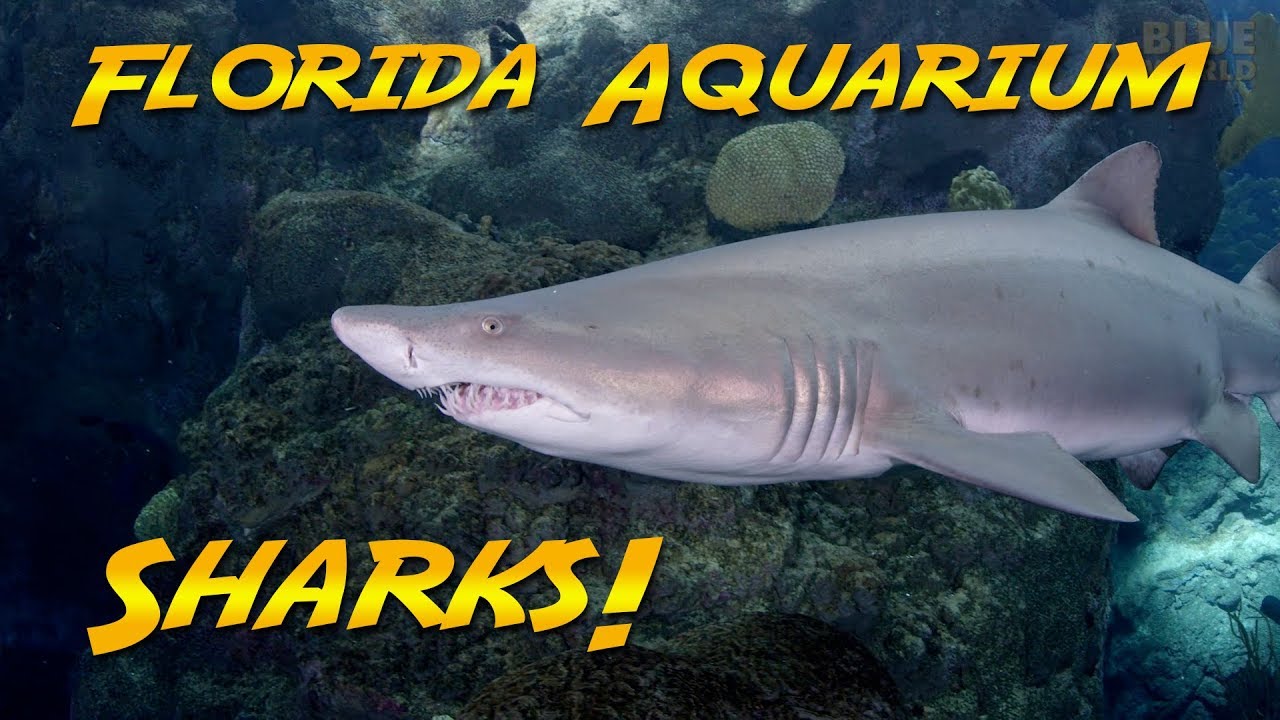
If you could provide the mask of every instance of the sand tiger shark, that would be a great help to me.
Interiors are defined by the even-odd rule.
[[[350,306],[335,311],[331,324],[338,338],[372,367],[405,388],[437,397],[440,410],[465,425],[512,440],[539,452],[668,479],[730,485],[879,476],[897,465],[911,465],[1059,510],[1116,522],[1136,519],[1081,461],[1117,458],[1135,485],[1150,488],[1174,445],[1186,439],[1204,443],[1251,483],[1260,477],[1259,427],[1247,400],[1261,396],[1274,418],[1280,411],[1280,253],[1272,249],[1238,285],[1158,246],[1153,206],[1161,155],[1151,143],[1137,143],[1106,157],[1048,204],[1034,209],[927,214],[813,228],[724,245],[566,284],[503,297],[430,307]]]

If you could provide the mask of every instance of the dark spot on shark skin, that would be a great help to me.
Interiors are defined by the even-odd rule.
[[[1121,256],[1119,255],[1115,255],[1116,259],[1121,266],[1125,266],[1127,265],[1127,261]]]
[[[1108,333],[1108,334],[1112,332],[1112,327],[1111,322],[1108,320],[1104,322],[1105,332]]]
[[[1205,309],[1203,312],[1203,318],[1206,323],[1209,322],[1210,314],[1209,310]]]
[[[1059,294],[1060,299],[1066,299],[1065,290],[1061,290],[1060,289]]]
[[[1222,308],[1220,304],[1216,301],[1215,300],[1214,305],[1215,309],[1217,313],[1221,314],[1222,312]]]
[[[982,390],[980,386],[975,386],[973,393],[975,398],[981,398],[982,394]]]
[[[1033,391],[1037,388],[1037,379],[1033,377],[1029,379],[1029,389]]]
[[[1096,263],[1091,259],[1087,259],[1086,262],[1088,267],[1092,269],[1096,267]]]
[[[589,324],[584,327],[588,330],[594,330],[598,329],[598,326],[593,324]]]
[[[995,296],[997,300],[1004,300],[1004,294],[1002,289],[998,284],[995,288]]]
[[[1009,366],[1010,370],[1015,372],[1024,370],[1024,362],[1020,359],[1015,360],[1011,361]]]
[[[1241,308],[1242,304],[1239,298],[1240,297],[1233,297],[1233,300],[1234,304],[1237,308]]]
[[[1197,362],[1195,368],[1195,373],[1197,377],[1202,376],[1203,372],[1203,367],[1201,362]]]
[[[993,402],[993,412],[998,413],[1001,411],[1001,402],[997,400]]]

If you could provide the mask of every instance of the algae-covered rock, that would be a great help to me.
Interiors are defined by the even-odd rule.
[[[785,225],[815,222],[824,214],[832,203],[845,160],[839,141],[830,131],[808,120],[754,128],[730,140],[721,150],[707,180],[706,203],[713,215],[741,230],[763,230]]]
[[[1011,209],[1013,205],[1011,193],[999,180],[995,173],[984,167],[980,166],[962,172],[952,181],[948,199],[949,210],[958,211]]]
[[[242,254],[258,328],[270,339],[277,339],[298,324],[325,317],[341,305],[388,303],[400,285],[404,267],[412,256],[422,256],[431,263],[450,268],[475,259],[464,250],[473,245],[460,238],[460,230],[437,214],[403,200],[371,192],[325,191],[317,192],[286,192],[271,199],[256,216],[252,235]],[[423,298],[443,297],[452,287],[449,274],[441,273],[436,285],[423,289]]]
[[[526,147],[513,147],[504,154],[506,167],[494,167],[489,158],[481,154],[460,155],[443,162],[429,180],[432,206],[452,214],[482,207],[505,225],[520,227],[537,223],[553,227],[557,235],[573,241],[603,240],[641,251],[655,243],[662,226],[662,216],[643,178],[628,164],[585,147],[580,133],[559,132],[531,139]],[[516,119],[514,129],[500,142],[517,145],[525,132]],[[490,122],[504,125],[500,118]]]
[[[1251,88],[1238,84],[1238,90],[1243,97],[1242,113],[1223,132],[1219,142],[1217,158],[1219,167],[1226,168],[1236,164],[1258,145],[1271,137],[1280,137],[1280,27],[1275,16],[1264,12],[1259,12],[1252,16],[1254,47],[1253,61],[1256,69]]]
[[[674,638],[663,652],[629,646],[590,654],[571,651],[512,670],[479,691],[458,715],[458,720],[552,717],[571,718],[753,718],[775,720],[810,718],[853,718],[881,720],[903,717],[901,700],[890,676],[854,637],[820,621],[801,616],[757,614],[696,629]]]

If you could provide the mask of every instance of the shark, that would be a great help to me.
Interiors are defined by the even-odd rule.
[[[732,485],[875,477],[907,465],[1076,515],[1122,523],[1137,519],[1083,461],[1117,459],[1134,485],[1149,489],[1174,449],[1186,441],[1202,442],[1251,483],[1260,476],[1259,426],[1249,401],[1261,397],[1274,419],[1280,415],[1280,251],[1269,251],[1238,285],[1159,245],[1154,207],[1161,157],[1155,145],[1140,141],[1103,159],[1046,205],[1030,209],[934,213],[811,228],[727,244],[551,287],[483,300],[425,307],[377,305],[341,307],[330,318],[338,339],[378,372],[403,387],[436,400],[441,411],[461,423],[551,455],[673,480]]]

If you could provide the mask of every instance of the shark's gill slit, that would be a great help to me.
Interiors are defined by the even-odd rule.
[[[827,452],[833,457],[840,457],[848,451],[854,430],[854,411],[856,400],[856,378],[851,375],[855,371],[850,364],[853,358],[854,346],[852,340],[835,345],[837,378],[837,393],[840,398],[832,435],[828,442]]]
[[[820,358],[817,366],[818,380],[818,402],[825,401],[821,413],[815,413],[815,432],[817,429],[816,423],[820,420],[825,428],[820,442],[815,446],[820,460],[825,459],[839,420],[843,389],[838,346],[824,348],[828,353],[824,363]],[[818,347],[815,341],[815,356],[818,356]]]
[[[811,334],[805,333],[809,351],[806,378],[806,387],[809,398],[807,423],[799,450],[792,462],[798,462],[806,457],[820,418],[821,406],[821,394],[822,370],[818,347]]]
[[[784,394],[782,411],[785,419],[785,424],[781,431],[778,443],[771,455],[771,461],[777,461],[786,445],[796,413],[797,371],[795,367],[793,354],[789,343],[785,337],[778,337],[784,351],[785,367],[782,372],[781,385]]]

